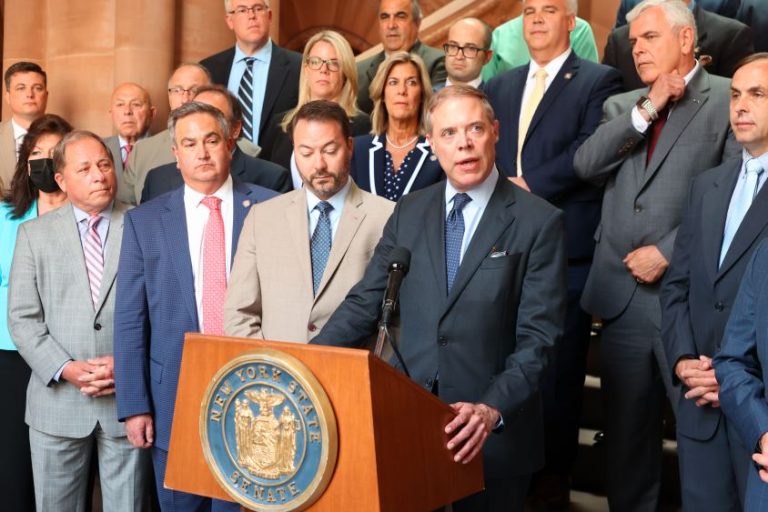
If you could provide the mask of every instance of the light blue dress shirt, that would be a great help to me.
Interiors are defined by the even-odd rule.
[[[245,60],[249,57],[255,58],[252,69],[253,78],[252,97],[253,113],[252,125],[253,129],[253,142],[255,143],[259,140],[260,124],[266,89],[268,73],[271,62],[272,54],[272,42],[270,38],[265,45],[252,55],[247,55],[242,51],[238,45],[235,45],[235,54],[227,87],[237,98],[241,80],[246,70],[246,64]]]
[[[328,214],[329,219],[331,226],[331,239],[333,240],[335,237],[347,194],[351,185],[351,177],[342,189],[337,192],[334,196],[327,200],[333,208]],[[309,238],[311,238],[319,220],[320,212],[315,207],[321,200],[314,195],[309,189],[305,187],[305,192],[307,196],[307,202],[309,226]]]
[[[466,204],[462,210],[464,219],[465,229],[462,242],[460,262],[461,262],[475,232],[495,188],[499,178],[499,173],[495,165],[488,177],[477,187],[466,192],[472,200]],[[453,198],[459,192],[451,185],[450,181],[446,180],[445,200],[446,208],[445,214],[446,219],[453,206]]]
[[[8,203],[0,203],[0,350],[17,350],[15,345],[12,341],[8,326],[8,295],[9,275],[16,243],[18,229],[21,223],[37,217],[37,203],[35,200],[29,209],[18,220],[11,217],[13,207]]]
[[[101,240],[103,258],[106,260],[106,244],[109,228],[110,219],[113,206],[111,203],[108,207],[101,211],[99,215],[102,219],[97,226],[97,231]],[[84,247],[88,231],[88,223],[87,221],[90,216],[89,214],[72,205],[80,236],[81,243]]]

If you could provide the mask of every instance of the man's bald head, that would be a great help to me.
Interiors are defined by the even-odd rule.
[[[109,111],[111,115],[113,125],[118,134],[129,143],[133,144],[138,139],[144,136],[148,130],[156,110],[152,105],[150,96],[147,90],[135,83],[128,82],[119,85],[114,89],[111,98]]]

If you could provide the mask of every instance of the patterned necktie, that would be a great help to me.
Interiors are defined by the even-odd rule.
[[[319,219],[311,239],[311,254],[312,266],[313,288],[313,294],[316,295],[321,281],[331,248],[332,241],[331,226],[329,216],[329,212],[334,208],[331,204],[325,201],[321,201],[314,208],[320,212]]]
[[[256,58],[250,57],[245,59],[246,69],[241,79],[238,91],[238,98],[242,108],[242,128],[243,136],[254,143],[253,112],[253,63]]]
[[[99,300],[104,267],[102,243],[97,227],[101,220],[100,215],[92,216],[87,219],[88,226],[84,246],[84,251],[86,267],[89,282],[92,301],[95,308]]]
[[[221,199],[213,196],[207,196],[200,202],[209,209],[209,216],[204,228],[203,245],[203,264],[201,269],[203,276],[202,302],[203,322],[202,332],[206,334],[224,334],[223,325],[223,311],[226,289],[226,257],[224,224],[221,212]]]
[[[126,164],[132,150],[134,144],[126,143],[124,147],[125,151],[125,156],[122,161],[123,163],[124,168]]]
[[[457,193],[453,199],[453,206],[447,217],[445,224],[445,239],[447,282],[447,291],[450,292],[461,261],[461,250],[465,227],[463,214],[462,211],[464,207],[471,199],[466,193]]]
[[[545,93],[546,79],[548,75],[544,68],[539,68],[534,74],[535,84],[532,92],[523,108],[520,118],[519,123],[517,147],[517,177],[522,176],[523,172],[521,164],[521,159],[522,149],[534,114]]]
[[[745,217],[751,205],[759,190],[760,177],[764,171],[763,167],[757,159],[750,159],[745,164],[745,174],[743,186],[739,189],[734,191],[727,215],[726,222],[720,256],[719,265],[721,265],[744,217]]]
[[[669,115],[669,105],[667,105],[658,113],[659,115],[658,119],[651,124],[649,137],[646,166],[650,163],[653,154]]]

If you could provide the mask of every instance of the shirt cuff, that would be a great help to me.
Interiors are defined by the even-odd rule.
[[[61,379],[61,376],[65,367],[71,362],[74,360],[68,360],[61,366],[54,376],[54,381],[58,383]]]
[[[634,106],[631,112],[631,118],[633,127],[640,133],[645,133],[650,125],[650,123],[640,114],[638,106]]]

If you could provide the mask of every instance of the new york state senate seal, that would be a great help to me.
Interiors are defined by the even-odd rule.
[[[338,447],[336,420],[328,397],[313,374],[295,357],[273,349],[256,349],[232,359],[215,374],[203,398],[200,419],[201,440],[206,461],[214,476],[231,497],[245,507],[253,510],[276,512],[304,510],[320,497],[330,481],[335,466]]]

